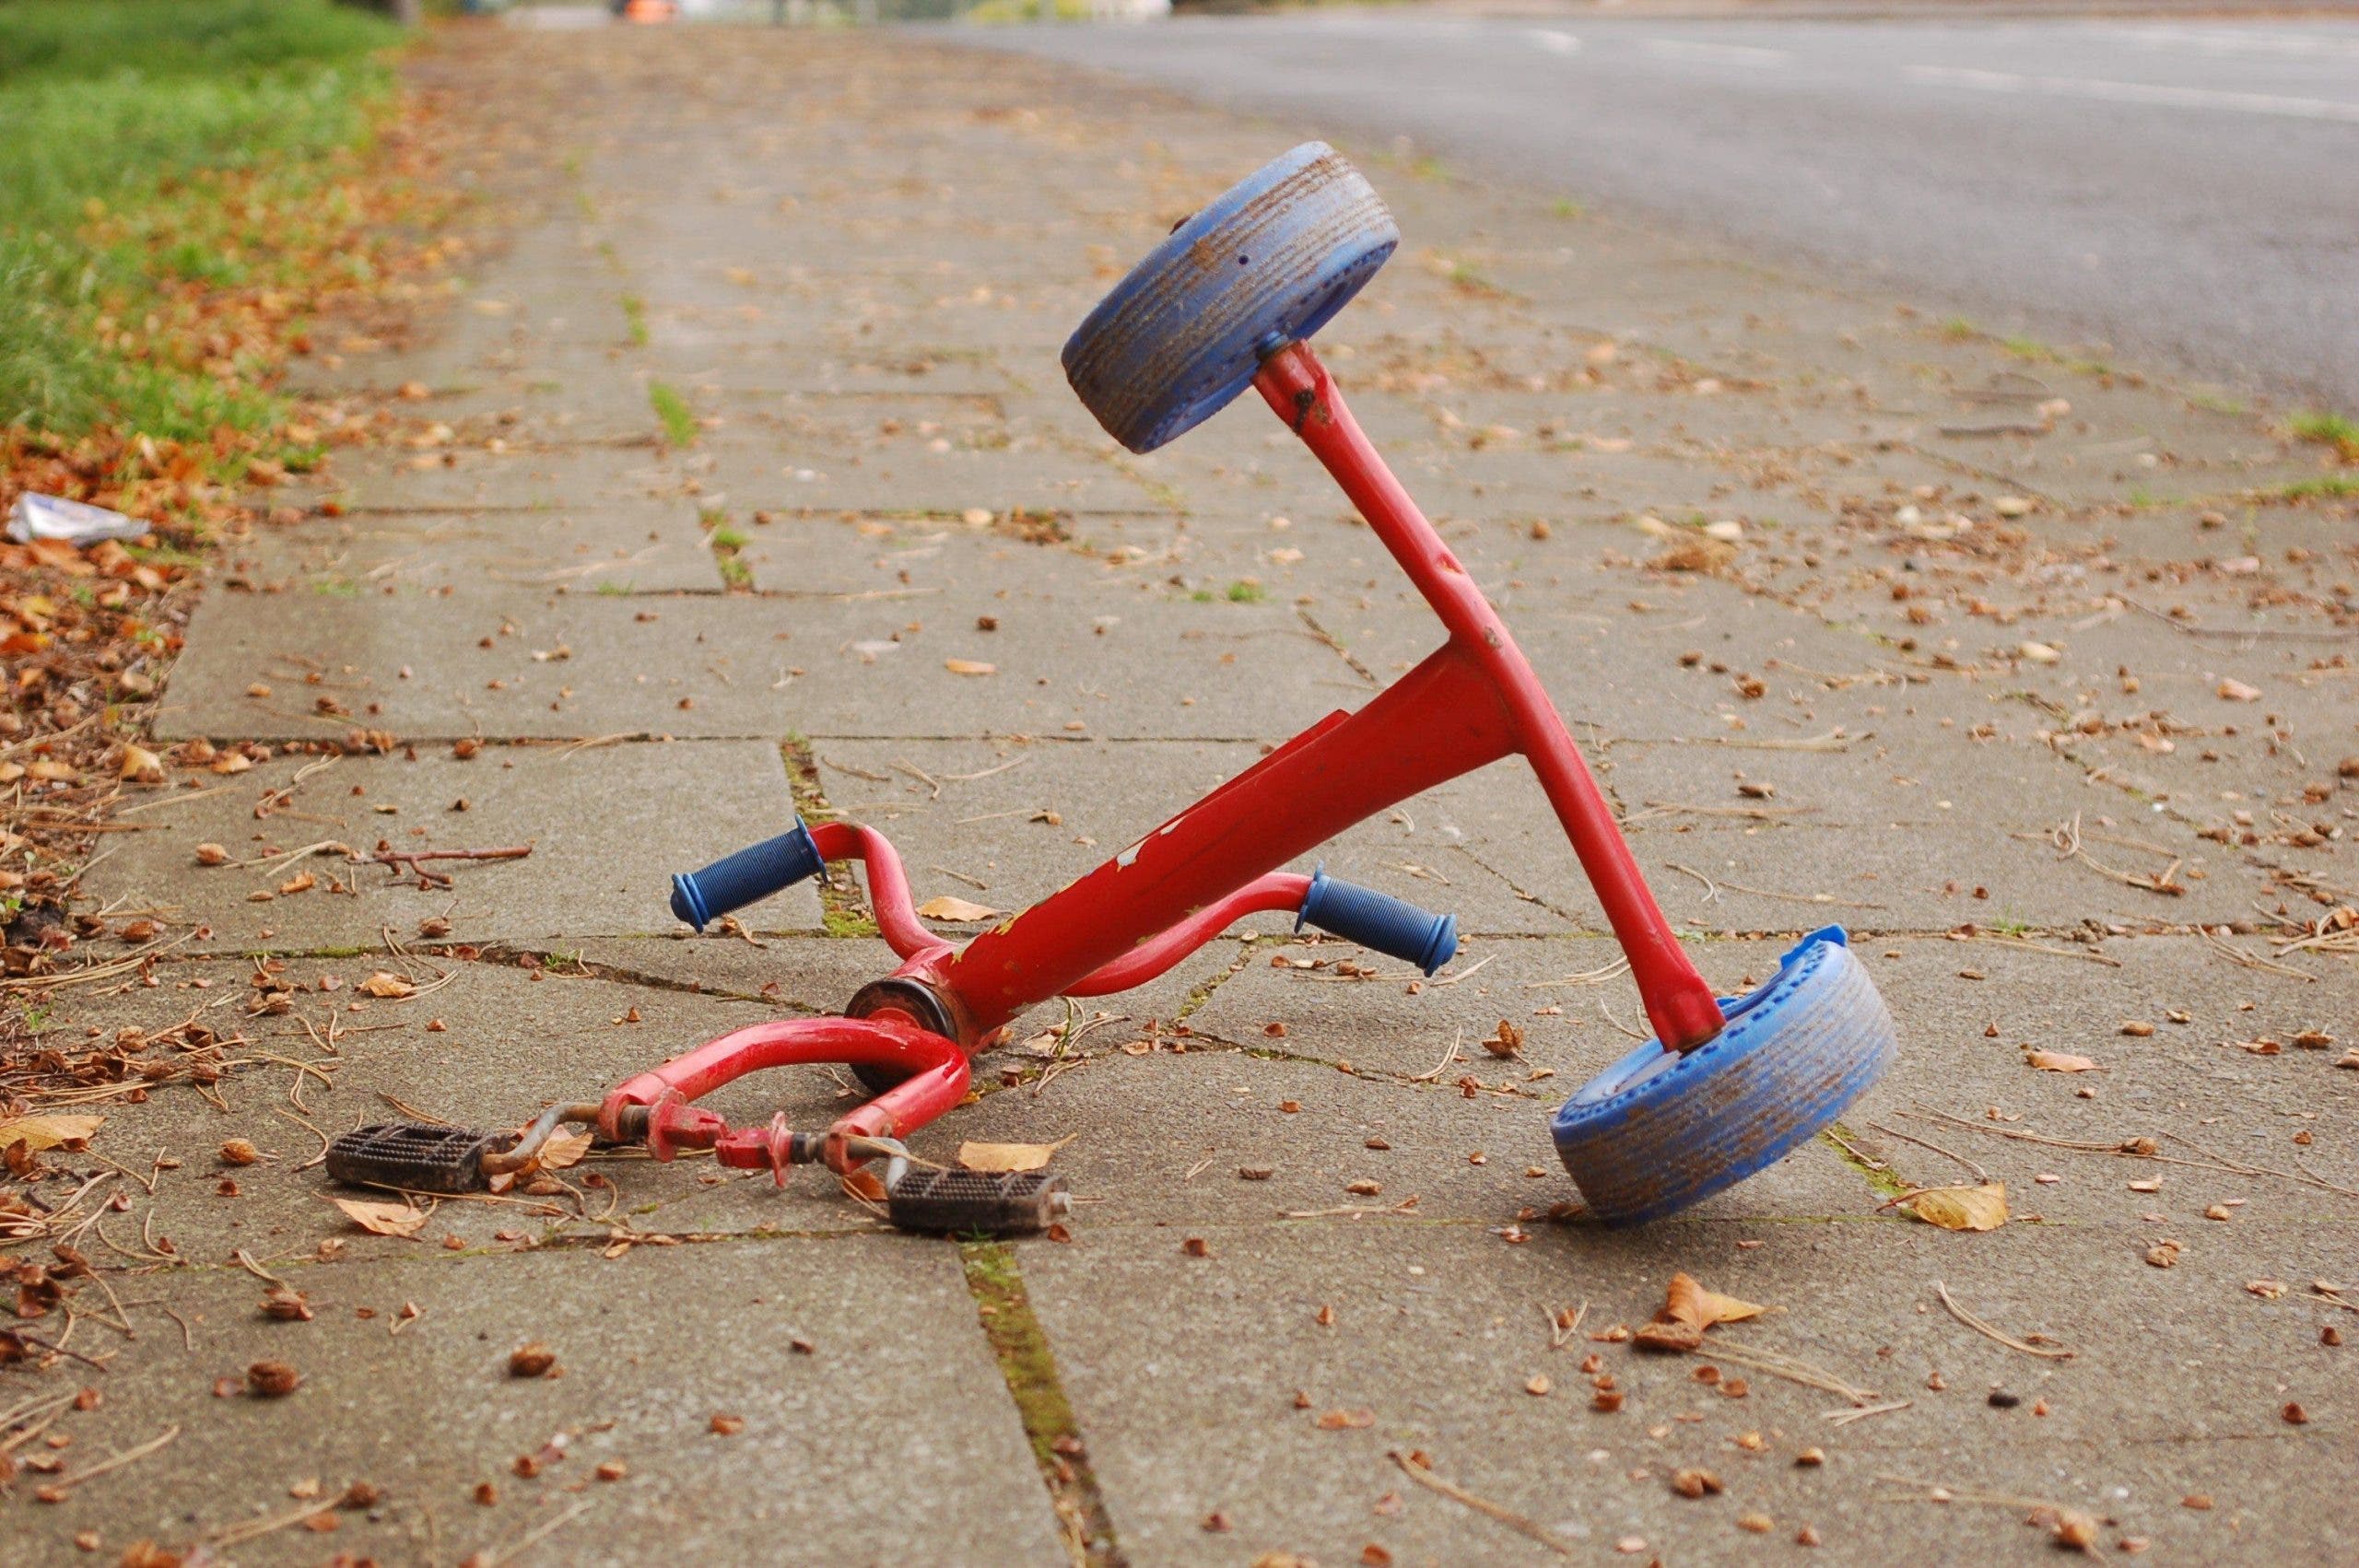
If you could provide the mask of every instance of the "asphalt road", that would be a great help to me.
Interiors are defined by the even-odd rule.
[[[1405,136],[1449,164],[1503,174],[1768,257],[1886,284],[1928,309],[2060,341],[2101,342],[2148,364],[2359,411],[2359,20],[1755,21],[1453,19],[1409,12],[1368,11],[967,30],[967,40],[1120,71],[1221,103],[1362,140]]]

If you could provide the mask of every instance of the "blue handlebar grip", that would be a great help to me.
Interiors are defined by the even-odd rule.
[[[1457,949],[1456,921],[1453,915],[1438,915],[1374,890],[1328,877],[1322,866],[1317,869],[1300,907],[1296,930],[1307,924],[1417,966],[1429,977],[1450,960]]]
[[[699,930],[713,919],[821,873],[825,864],[808,828],[799,819],[791,831],[736,852],[690,873],[677,873],[672,878],[671,910],[680,919]]]

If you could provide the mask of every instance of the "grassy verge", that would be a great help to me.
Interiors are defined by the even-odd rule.
[[[189,613],[188,579],[208,539],[257,519],[244,497],[320,461],[330,443],[363,438],[368,426],[334,409],[299,408],[278,390],[284,368],[327,313],[373,303],[388,283],[440,257],[432,242],[399,236],[389,220],[422,210],[405,182],[410,154],[386,139],[397,104],[384,49],[402,36],[389,23],[326,0],[0,0],[0,512],[27,490],[95,502],[147,521],[147,540],[91,545],[0,543],[0,639],[11,677],[0,714],[0,922],[12,997],[41,999],[23,983],[73,965],[75,944],[161,942],[166,921],[65,914],[97,822],[126,793],[155,787],[213,755],[202,742],[160,755],[142,746],[147,716]],[[0,1020],[0,1110],[42,1081],[11,1052],[25,1021],[7,1009]]]
[[[358,213],[349,181],[390,91],[388,74],[373,55],[397,36],[385,23],[325,0],[14,0],[0,13],[0,422],[71,437],[115,425],[159,440],[206,441],[225,425],[242,433],[266,427],[282,410],[263,383],[304,298],[335,284],[369,282],[369,255],[336,246]]]

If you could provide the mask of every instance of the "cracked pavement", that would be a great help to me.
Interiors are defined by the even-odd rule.
[[[1363,422],[1515,628],[1613,799],[1655,892],[1723,990],[1765,978],[1797,932],[1846,923],[1900,1024],[1900,1065],[1830,1136],[1684,1216],[1625,1234],[1568,1221],[1545,1116],[1643,1017],[1586,885],[1528,773],[1502,763],[1356,826],[1321,852],[1332,872],[1460,916],[1461,954],[1437,980],[1258,916],[1059,1047],[1044,1008],[977,1070],[980,1096],[913,1141],[1049,1141],[1079,1199],[1069,1238],[974,1247],[896,1235],[822,1184],[595,1157],[557,1192],[440,1203],[414,1237],[361,1234],[327,1207],[314,1136],[394,1112],[504,1126],[753,1020],[831,1010],[892,964],[848,874],[747,910],[745,931],[687,939],[664,910],[665,877],[814,813],[862,819],[896,838],[919,889],[1021,908],[1429,650],[1431,621],[1311,459],[1246,405],[1146,458],[1114,449],[1062,385],[1055,354],[1090,304],[1180,216],[1296,138],[1104,76],[883,34],[712,29],[450,33],[412,68],[481,123],[477,265],[401,346],[321,355],[316,392],[399,408],[417,438],[343,453],[304,520],[232,546],[167,690],[166,739],[268,746],[253,768],[158,793],[85,885],[112,915],[149,911],[180,943],[122,988],[75,992],[52,1027],[62,1050],[213,1032],[227,1075],[158,1071],[41,1191],[111,1174],[72,1346],[108,1363],[6,1374],[0,1406],[88,1377],[104,1397],[25,1452],[65,1476],[177,1426],[175,1442],[45,1506],[18,1478],[0,1561],[211,1541],[214,1562],[626,1562],[657,1550],[738,1562],[1287,1563],[1751,1560],[1808,1536],[1841,1562],[2042,1560],[2041,1504],[2094,1517],[2097,1550],[2181,1562],[2330,1561],[2359,1551],[2338,1497],[2359,1422],[2359,951],[2348,927],[2359,777],[2352,501],[2305,493],[2331,458],[2130,370],[2037,358],[1942,327],[1939,306],[1843,293],[1339,139],[1397,212],[1402,251],[1320,343]],[[1610,1330],[1647,1320],[1675,1270],[1777,1310],[1715,1331],[1702,1357],[1637,1357]],[[740,1080],[713,1102],[731,1117],[821,1123],[849,1102],[837,1075],[795,1070]],[[533,846],[426,891],[308,845]],[[1887,1206],[1910,1187],[2004,1180],[2012,1223],[1951,1235]],[[300,1373],[288,1398],[233,1393],[258,1358]],[[264,1316],[262,1272],[308,1295],[311,1321]],[[1415,1484],[1392,1450],[1529,1526]],[[2033,1352],[1978,1334],[1942,1307],[1937,1282]],[[563,1377],[508,1375],[526,1342],[553,1348]],[[391,738],[378,755],[322,753],[356,726]],[[2036,1071],[2030,1048],[2084,1055],[2096,1071]],[[1512,1060],[1476,1048],[1506,1019],[1525,1036]],[[1691,1501],[1669,1480],[1699,1467],[1727,1490]],[[418,987],[408,1000],[358,990],[380,969]]]

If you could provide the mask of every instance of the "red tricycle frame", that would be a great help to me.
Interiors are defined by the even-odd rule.
[[[1328,469],[1448,629],[1446,643],[1358,711],[1330,714],[1084,877],[957,948],[919,923],[898,856],[881,834],[850,823],[818,824],[810,830],[824,860],[863,859],[879,930],[904,962],[890,978],[866,987],[840,1017],[780,1021],[741,1029],[618,1086],[598,1110],[607,1138],[644,1138],[661,1158],[676,1147],[715,1147],[724,1164],[759,1168],[820,1159],[841,1172],[962,1101],[971,1056],[999,1042],[1009,1022],[1053,997],[1107,995],[1155,978],[1250,912],[1297,908],[1309,880],[1274,870],[1390,805],[1514,753],[1527,757],[1596,892],[1663,1047],[1684,1053],[1715,1037],[1724,1022],[1714,994],[1678,945],[1559,715],[1497,614],[1367,439],[1309,345],[1295,341],[1264,357],[1253,385]],[[807,1060],[851,1063],[879,1082],[908,1074],[816,1137],[773,1125],[736,1129],[689,1102],[749,1071]]]

